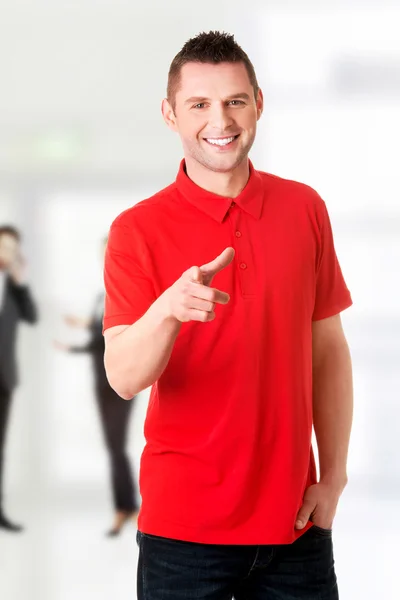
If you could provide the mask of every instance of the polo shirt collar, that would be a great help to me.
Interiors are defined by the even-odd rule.
[[[261,216],[263,201],[263,187],[261,175],[254,168],[250,160],[249,161],[250,172],[248,181],[245,187],[239,195],[235,198],[224,197],[208,191],[200,187],[191,180],[186,173],[185,165],[185,160],[182,159],[176,181],[177,188],[184,198],[197,208],[216,220],[221,223],[224,219],[233,201],[243,210],[258,220]]]

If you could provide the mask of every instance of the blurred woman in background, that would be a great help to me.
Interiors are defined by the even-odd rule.
[[[71,345],[56,341],[55,344],[58,349],[74,353],[87,353],[91,354],[93,361],[95,384],[95,393],[100,415],[102,428],[110,462],[111,478],[114,508],[115,512],[113,525],[107,533],[109,537],[117,536],[126,522],[132,519],[136,527],[138,506],[136,485],[128,455],[126,450],[129,421],[134,399],[127,401],[118,396],[110,386],[105,373],[104,362],[104,340],[102,332],[104,294],[103,292],[97,296],[92,314],[88,319],[69,315],[65,317],[65,321],[70,327],[87,329],[90,334],[89,340],[86,344],[78,346]],[[106,246],[107,238],[103,243],[103,253]]]

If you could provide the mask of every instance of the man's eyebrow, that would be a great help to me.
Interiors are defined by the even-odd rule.
[[[199,97],[193,96],[185,100],[185,104],[195,104],[204,102],[210,99],[207,98],[205,97]]]
[[[211,100],[209,99],[210,98],[197,96],[193,96],[185,100],[185,104],[196,104],[205,102]],[[241,93],[233,94],[227,97],[225,100],[240,99],[246,100],[250,100],[250,96],[246,93],[242,92]]]
[[[228,97],[227,100],[238,99],[250,100],[250,96],[246,93],[242,92],[242,93],[235,94]]]

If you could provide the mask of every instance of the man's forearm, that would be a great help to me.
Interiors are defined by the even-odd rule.
[[[169,361],[175,341],[181,327],[181,323],[165,314],[157,300],[149,309],[142,318],[119,334],[114,337],[106,346],[105,359],[105,365],[110,384],[119,395],[127,400],[154,383],[162,374]]]
[[[318,448],[320,471],[320,480],[335,484],[340,487],[347,484],[347,459],[353,412],[353,392],[351,359],[347,343],[344,338],[339,343],[335,343],[326,349],[313,368],[313,412],[314,426]]]
[[[132,325],[121,331],[121,327],[110,328],[105,334],[105,363],[107,375],[110,384],[119,395],[127,399],[157,381],[167,366],[177,337],[183,323],[194,322],[207,323],[215,319],[215,305],[225,305],[231,300],[227,293],[210,287],[213,277],[232,262],[234,255],[233,248],[226,248],[216,259],[200,267],[194,266],[189,269],[157,298],[142,318]]]

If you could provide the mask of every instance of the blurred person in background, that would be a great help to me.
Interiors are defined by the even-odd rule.
[[[74,353],[87,353],[92,356],[95,382],[95,394],[99,411],[104,438],[110,462],[112,491],[115,514],[113,525],[107,533],[108,537],[115,537],[120,533],[125,523],[132,520],[136,527],[138,506],[135,479],[127,452],[127,437],[133,401],[128,403],[121,399],[110,386],[107,379],[104,366],[104,338],[102,332],[102,326],[104,303],[104,292],[97,296],[92,314],[89,318],[67,315],[64,320],[70,327],[87,329],[90,335],[88,343],[80,346],[65,344],[59,341],[55,341],[55,346],[59,349]],[[107,237],[102,244],[102,256],[106,247]]]
[[[333,554],[332,527],[337,505],[347,481],[347,457],[352,418],[352,389],[351,360],[339,313],[353,304],[336,256],[328,212],[322,198],[309,186],[255,170],[248,157],[263,109],[263,96],[248,56],[229,34],[209,31],[189,40],[171,63],[162,113],[169,128],[180,135],[185,155],[174,184],[123,212],[111,225],[105,261],[105,364],[110,385],[126,400],[153,383],[145,426],[146,445],[141,460],[140,486],[142,501],[138,525],[138,599],[267,600],[337,600],[338,593]],[[311,442],[313,424],[318,445],[319,480]]]
[[[18,325],[22,320],[33,325],[37,320],[37,309],[26,281],[26,268],[25,261],[21,253],[21,234],[15,227],[7,225],[0,225],[0,529],[12,532],[19,532],[23,530],[22,526],[14,524],[8,519],[4,511],[4,490],[5,450],[6,438],[12,400],[12,394],[18,382],[16,354],[16,345]]]

